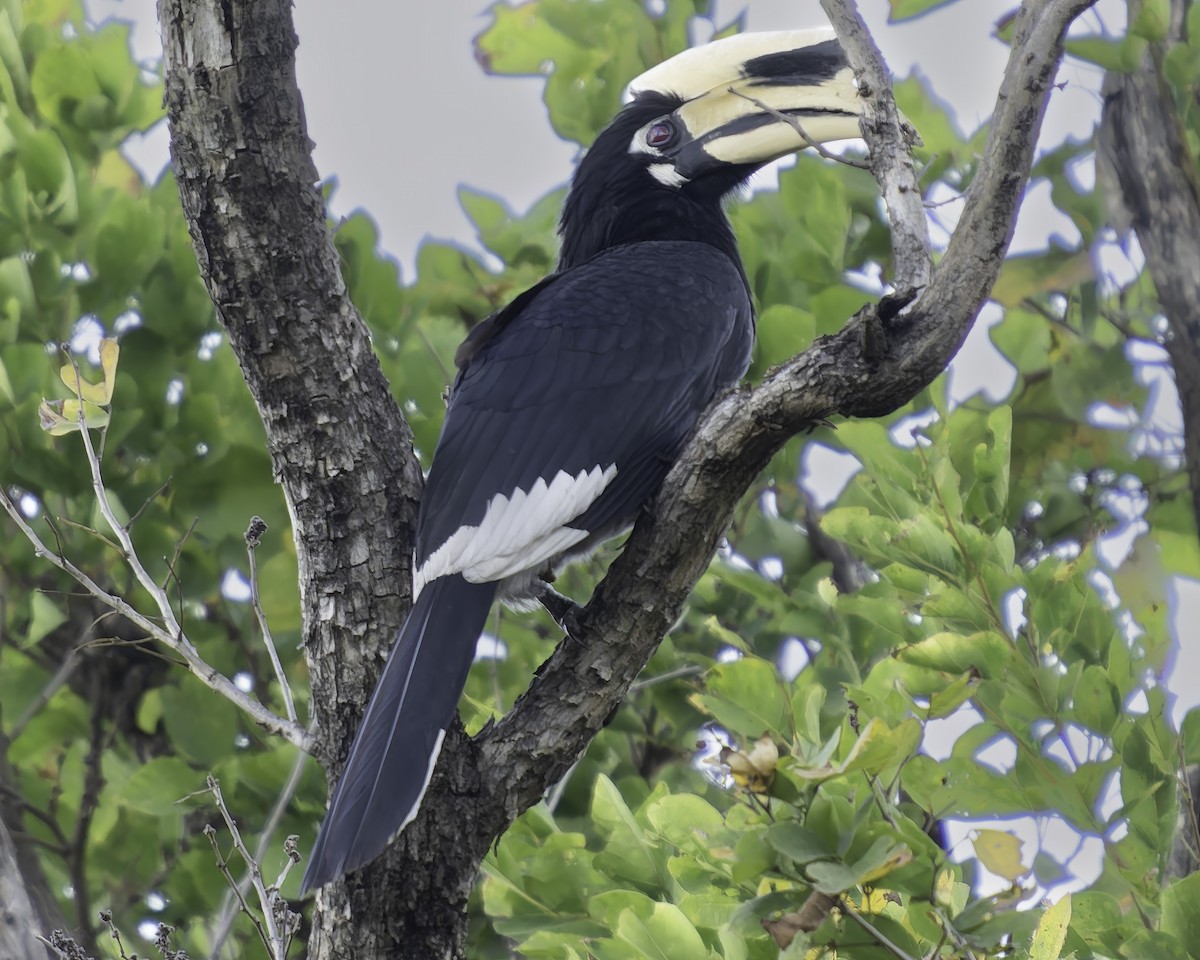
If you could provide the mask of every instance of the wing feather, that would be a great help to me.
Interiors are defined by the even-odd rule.
[[[659,484],[702,411],[718,390],[738,380],[747,366],[754,327],[748,295],[735,264],[714,247],[695,242],[653,242],[619,247],[546,283],[516,311],[505,312],[502,329],[474,344],[456,381],[423,502],[416,559],[421,582],[451,571],[477,582],[529,570],[596,533],[612,533],[629,524]]]

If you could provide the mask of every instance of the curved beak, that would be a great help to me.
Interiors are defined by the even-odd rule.
[[[656,91],[682,97],[685,101],[670,115],[681,135],[674,145],[661,151],[663,157],[672,160],[678,174],[690,180],[712,169],[734,165],[760,165],[813,144],[860,136],[861,102],[853,75],[831,30],[813,30],[739,35],[686,51],[646,72],[631,85],[635,98],[640,92]]]

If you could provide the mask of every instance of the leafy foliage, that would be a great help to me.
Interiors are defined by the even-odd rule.
[[[884,421],[828,424],[786,445],[741,507],[724,549],[618,715],[551,797],[517,822],[488,858],[474,903],[473,957],[548,957],[885,957],[884,940],[908,956],[1195,957],[1196,877],[1162,883],[1176,827],[1179,761],[1200,762],[1200,722],[1189,714],[1180,739],[1167,718],[1168,578],[1200,576],[1200,553],[1173,435],[1159,426],[1145,374],[1162,356],[1153,287],[1143,274],[1119,285],[1095,269],[1097,246],[1110,242],[1102,199],[1068,175],[1092,147],[1075,143],[1043,155],[1035,172],[1081,235],[1074,244],[1009,259],[1001,276],[991,341],[1016,374],[1007,397],[950,405],[944,381]],[[77,524],[95,526],[90,478],[74,435],[53,440],[37,424],[40,398],[63,395],[56,344],[63,342],[91,381],[90,351],[103,333],[121,342],[105,438],[105,479],[154,575],[172,584],[192,637],[214,667],[244,677],[267,703],[278,696],[249,608],[223,580],[247,565],[242,533],[252,514],[268,521],[259,589],[295,689],[302,690],[295,557],[254,410],[204,292],[170,177],[145,185],[118,151],[127,136],[160,120],[161,89],[131,62],[122,27],[89,28],[72,0],[0,1],[0,477],[80,568],[136,604],[144,599],[108,543]],[[197,952],[208,949],[225,885],[199,832],[218,817],[197,794],[212,771],[248,834],[264,823],[296,759],[293,748],[264,738],[226,703],[132,642],[141,639],[9,537],[0,549],[4,622],[0,686],[7,765],[53,888],[74,887],[76,905],[111,906],[128,931],[149,914],[182,928],[175,940]],[[498,199],[464,188],[459,197],[490,256],[430,241],[419,251],[416,280],[403,287],[367,216],[350,217],[335,236],[348,282],[424,455],[434,448],[455,346],[469,328],[554,267],[559,189],[520,214]],[[795,354],[877,295],[891,255],[874,184],[864,172],[804,155],[768,190],[731,209],[760,313],[753,377]],[[616,108],[628,78],[687,45],[689,24],[708,4],[681,0],[656,17],[635,0],[533,0],[496,8],[477,46],[493,72],[545,74],[548,117],[560,135],[586,145]],[[496,615],[505,656],[476,665],[461,710],[470,729],[508,708],[560,635],[547,617]],[[967,190],[983,131],[963,138],[919,80],[901,81],[896,96],[924,137],[924,187]],[[304,777],[278,831],[311,839],[324,799],[315,768]],[[1079,841],[1092,860],[1021,847],[1011,820],[1023,816]],[[1186,44],[1166,57],[1194,150],[1197,56]],[[1156,34],[1141,20],[1129,39],[1077,42],[1076,52],[1116,67]],[[854,457],[860,469],[844,490],[805,472],[829,448]],[[566,576],[565,591],[586,597],[604,559]],[[850,584],[829,537],[871,572]],[[1035,907],[1039,889],[1074,890],[1050,909]],[[60,688],[50,680],[75,647],[79,665]],[[913,16],[938,4],[896,1],[893,17]],[[270,876],[282,858],[276,844],[263,867]],[[255,949],[238,925],[239,949]]]

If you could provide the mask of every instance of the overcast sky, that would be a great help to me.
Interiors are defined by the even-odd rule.
[[[472,244],[473,234],[457,203],[456,188],[463,183],[497,194],[519,211],[569,177],[575,148],[558,140],[546,120],[539,78],[488,78],[475,62],[471,39],[488,25],[487,4],[469,1],[403,4],[380,0],[295,0],[300,81],[320,176],[339,179],[333,209],[340,215],[364,207],[379,222],[384,247],[410,271],[416,247],[425,235]],[[1007,49],[990,36],[996,17],[1010,5],[986,0],[964,0],[920,19],[897,25],[887,24],[887,0],[860,0],[862,10],[894,73],[903,77],[916,68],[927,75],[964,130],[972,131],[990,115]],[[1073,63],[1065,68],[1066,87],[1053,94],[1043,142],[1058,143],[1067,135],[1086,136],[1099,109],[1099,72]],[[722,24],[746,10],[749,30],[789,29],[826,23],[817,0],[716,0],[715,19]],[[136,54],[149,62],[161,54],[153,0],[90,0],[88,7],[97,21],[113,15],[134,21]],[[1069,223],[1054,212],[1046,193],[1034,189],[1024,209],[1017,239],[1017,248],[1040,247],[1049,232],[1070,232]],[[157,128],[134,155],[153,176],[166,162],[166,132]],[[1086,25],[1098,30],[1102,14],[1113,27],[1120,27],[1120,0],[1103,0]]]
[[[397,3],[392,0],[295,0],[300,82],[320,175],[340,181],[333,205],[336,215],[366,208],[379,224],[384,248],[399,260],[408,278],[418,244],[427,236],[475,246],[473,232],[457,204],[456,188],[462,183],[497,194],[519,212],[569,177],[575,149],[557,139],[546,122],[539,79],[486,77],[473,58],[472,38],[488,24],[487,4],[469,1]],[[887,0],[860,0],[860,6],[894,74],[904,77],[916,68],[926,75],[964,132],[973,131],[990,113],[1008,50],[990,36],[996,19],[1016,3],[966,0],[907,24],[887,24]],[[1053,92],[1041,143],[1045,147],[1088,135],[1100,109],[1098,69],[1068,61],[1059,79],[1066,84]],[[1010,389],[1012,373],[990,345],[985,326],[998,314],[986,312],[956,362],[953,392],[960,397],[984,383],[998,399]],[[749,30],[793,29],[825,23],[817,0],[716,0],[715,18],[721,25],[746,10]],[[1046,186],[1033,185],[1022,209],[1013,249],[1041,249],[1054,233],[1073,243],[1078,239],[1070,222],[1053,209]],[[135,21],[134,42],[138,58],[154,62],[161,54],[153,0],[87,0],[94,20],[114,16]],[[130,152],[152,179],[167,163],[166,134],[160,126]],[[1124,4],[1117,0],[1101,0],[1076,28],[1092,33],[1123,28]],[[1172,686],[1189,702],[1196,699],[1197,645],[1188,642],[1180,653]],[[1176,617],[1200,608],[1200,590],[1185,584],[1171,598]],[[1168,378],[1159,371],[1166,399],[1156,417],[1179,418]],[[1103,266],[1128,279],[1131,266],[1111,247]],[[1029,820],[1019,830],[1035,850],[1037,828]],[[1092,171],[1086,163],[1073,172],[1086,187],[1091,185]],[[1071,831],[1056,832],[1067,848],[1056,853],[1070,859]],[[958,210],[953,204],[937,214],[952,221]],[[1092,850],[1083,859],[1098,862]]]

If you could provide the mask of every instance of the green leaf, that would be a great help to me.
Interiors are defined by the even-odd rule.
[[[992,632],[979,632],[969,635],[950,633],[938,633],[919,643],[904,647],[897,653],[903,661],[950,674],[961,674],[967,671],[976,671],[985,678],[1000,677],[1012,659],[1013,653],[1012,643],[999,634]]]
[[[702,798],[691,794],[675,794],[663,797],[650,803],[645,810],[646,819],[653,829],[674,845],[685,848],[707,847],[715,836],[724,829],[724,819],[718,810]]]
[[[28,630],[21,644],[27,647],[36,644],[51,632],[66,621],[67,617],[61,607],[40,590],[35,590],[30,595],[30,618]]]
[[[1050,354],[1051,338],[1048,320],[1034,313],[1012,308],[1006,310],[1002,321],[989,328],[989,336],[996,347],[1017,369],[1023,377],[1049,369],[1051,361]]]
[[[143,764],[125,783],[119,793],[119,801],[130,809],[155,816],[182,815],[184,808],[180,802],[206,787],[203,775],[175,757],[156,757]]]
[[[692,703],[727,729],[748,740],[755,740],[764,733],[769,733],[779,742],[790,742],[793,736],[788,697],[777,671],[772,664],[752,656],[745,656],[731,663],[717,665],[706,677],[705,691],[690,698]]]
[[[22,320],[28,321],[37,314],[36,295],[31,281],[28,264],[23,257],[11,257],[0,260],[0,306],[15,316],[18,322]],[[7,336],[0,339],[11,340],[15,339],[16,325],[14,323],[13,336]],[[0,319],[0,330],[4,321]]]
[[[819,892],[831,895],[839,894],[855,887],[858,881],[858,875],[856,871],[842,862],[816,862],[809,864],[806,873],[812,881],[814,886]]]
[[[935,719],[947,717],[953,714],[959,707],[969,699],[978,685],[978,681],[968,672],[962,674],[943,688],[932,693],[929,698],[928,719]]]
[[[890,7],[889,22],[897,22],[914,18],[956,1],[957,0],[889,0]]]
[[[811,345],[816,334],[816,320],[812,313],[788,304],[776,304],[770,306],[759,315],[757,323],[755,371],[759,376],[767,368],[784,362]]]
[[[707,953],[704,943],[696,929],[678,907],[672,903],[656,902],[647,916],[644,911],[626,910],[619,916],[615,932],[618,938],[638,951],[638,956],[653,960],[672,960],[683,957],[705,957]]]
[[[0,361],[0,397],[10,405],[15,405],[16,399],[11,380],[8,375],[7,369],[1,358]]]
[[[1200,707],[1192,707],[1184,717],[1181,725],[1180,736],[1183,752],[1184,762],[1188,764],[1200,763]]]
[[[817,860],[829,859],[835,854],[821,836],[793,821],[783,821],[774,824],[767,830],[766,841],[774,849],[799,865],[805,865]]]
[[[102,93],[93,69],[89,55],[83,45],[76,43],[64,43],[44,50],[35,63],[31,80],[33,95],[41,113],[53,121],[70,122],[74,110],[82,103]]]
[[[1092,664],[1085,667],[1073,695],[1074,712],[1079,721],[1096,733],[1105,736],[1109,735],[1121,711],[1121,699],[1119,693],[1109,677],[1107,671],[1100,666]]]
[[[184,675],[177,685],[163,686],[160,690],[163,723],[171,742],[182,755],[200,768],[213,768],[235,751],[235,740],[240,728],[240,715],[232,704],[209,689],[193,676]]]
[[[1024,300],[1048,293],[1069,291],[1083,281],[1094,279],[1093,265],[1090,251],[1085,249],[1075,250],[1052,249],[1039,253],[1009,256],[1005,261],[990,296],[995,301],[1009,308],[1020,306]]]
[[[1163,890],[1161,903],[1162,907],[1161,929],[1163,933],[1173,937],[1182,944],[1190,945],[1189,951],[1194,957],[1200,948],[1200,874],[1194,873],[1172,883]]]
[[[1194,960],[1194,956],[1175,938],[1161,931],[1140,929],[1130,938],[1120,943],[1120,955],[1128,960],[1145,960],[1149,958],[1156,960]]]
[[[591,817],[597,827],[608,839],[603,852],[597,859],[597,866],[615,876],[641,883],[651,883],[657,876],[657,866],[650,852],[651,844],[615,785],[607,776],[600,775],[596,781],[592,797]]]
[[[1070,55],[1097,65],[1107,70],[1123,73],[1132,72],[1137,66],[1146,48],[1146,41],[1142,38],[1132,34],[1117,40],[1106,36],[1083,36],[1068,38],[1065,42],[1066,52]]]
[[[114,291],[123,291],[140,284],[162,255],[165,227],[163,217],[159,211],[133,197],[116,194],[100,225],[94,259],[98,279]]]
[[[1030,948],[1030,960],[1060,960],[1071,919],[1071,895],[1067,894],[1045,912],[1039,921],[1033,936]]]

